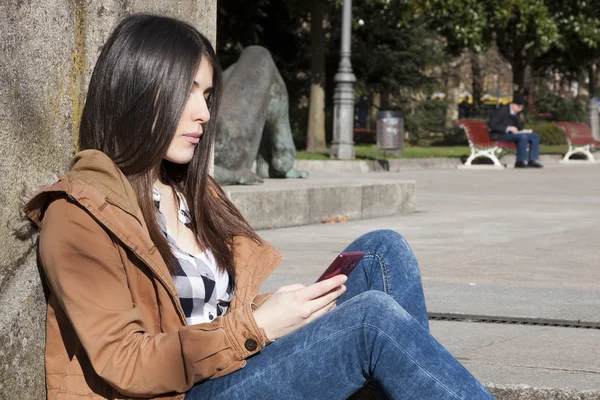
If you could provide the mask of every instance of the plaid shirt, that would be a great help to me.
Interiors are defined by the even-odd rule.
[[[153,198],[156,208],[158,222],[171,247],[172,251],[178,262],[178,267],[174,276],[172,276],[182,307],[189,325],[197,324],[212,321],[215,317],[225,314],[233,297],[233,285],[230,285],[230,278],[227,272],[218,270],[211,251],[207,248],[203,253],[192,255],[179,248],[168,229],[164,215],[159,211],[161,196],[157,189],[153,187]],[[188,211],[187,204],[183,196],[177,193],[179,206],[178,218],[187,228],[191,228],[191,221]]]

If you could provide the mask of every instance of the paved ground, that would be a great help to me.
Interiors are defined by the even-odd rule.
[[[374,229],[389,228],[402,233],[411,244],[420,262],[429,310],[434,313],[461,314],[585,322],[600,325],[600,165],[554,165],[541,170],[415,170],[390,174],[401,180],[417,180],[417,210],[414,214],[336,224],[304,226],[261,231],[262,236],[276,245],[284,254],[284,263],[263,286],[267,291],[291,282],[311,283],[345,245],[361,234]],[[576,391],[597,390],[585,398],[600,398],[600,330],[459,322],[432,321],[432,332],[482,381],[499,385],[523,384],[537,387],[568,388]],[[352,180],[355,175],[338,173],[339,179]],[[312,173],[317,178],[329,175],[324,174]]]

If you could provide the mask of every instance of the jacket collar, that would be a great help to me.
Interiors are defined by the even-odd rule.
[[[69,172],[53,184],[37,192],[27,203],[24,208],[27,215],[36,225],[41,226],[43,217],[43,212],[50,199],[58,194],[63,193],[76,197],[78,189],[83,185],[92,187],[101,195],[102,200],[121,209],[135,218],[141,225],[145,226],[135,191],[127,179],[114,162],[105,154],[96,150],[85,150],[76,154],[71,161]]]
[[[165,287],[175,301],[178,297],[173,282],[166,265],[150,238],[133,189],[126,178],[110,158],[101,152],[93,150],[87,150],[76,154],[71,163],[71,170],[56,183],[40,191],[25,205],[24,210],[28,217],[41,228],[43,224],[43,215],[46,208],[53,198],[66,195],[88,211],[98,223],[110,231],[143,262],[151,269]],[[185,316],[177,300],[176,307],[183,324],[185,324]],[[134,218],[124,218],[123,212],[128,214]]]
[[[140,210],[138,205],[137,196],[130,183],[115,163],[105,154],[96,150],[85,150],[76,154],[71,161],[70,166],[70,171],[67,175],[71,179],[87,183],[95,187],[105,198],[107,202],[117,206],[129,214],[135,217],[139,221]]]

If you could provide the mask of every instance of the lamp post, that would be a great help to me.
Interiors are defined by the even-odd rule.
[[[344,0],[342,12],[342,28],[340,60],[338,71],[333,79],[336,84],[334,95],[334,123],[333,140],[331,150],[331,158],[343,160],[348,159],[354,159],[355,155],[353,138],[354,120],[354,83],[356,79],[353,73],[350,59],[351,53],[351,20],[352,0]]]

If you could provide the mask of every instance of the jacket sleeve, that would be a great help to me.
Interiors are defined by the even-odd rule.
[[[118,391],[127,396],[152,397],[169,392],[185,392],[196,382],[224,375],[243,367],[244,359],[261,350],[267,341],[264,331],[257,326],[252,314],[253,304],[238,308],[209,323],[181,327],[178,331],[154,334],[146,332],[145,326],[156,326],[157,321],[146,321],[134,302],[117,242],[85,210],[65,199],[52,201],[45,214],[39,240],[39,256],[51,291],[66,314],[96,373]],[[244,344],[251,339],[251,345]]]
[[[505,122],[505,111],[506,111],[505,107],[501,107],[496,110],[490,117],[489,126],[491,132],[498,134],[502,134],[506,133],[506,130],[508,126]]]
[[[271,298],[272,293],[266,293],[264,294],[260,294],[256,296],[253,300],[253,304],[254,303],[256,307],[260,307],[270,296]]]
[[[519,113],[519,115],[517,115],[517,121],[516,126],[518,130],[523,130],[524,128],[524,126],[521,118]]]

